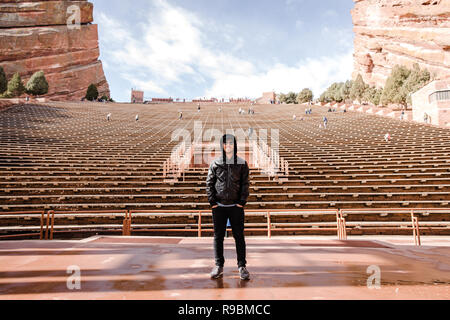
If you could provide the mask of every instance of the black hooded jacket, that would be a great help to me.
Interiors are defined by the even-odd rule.
[[[246,204],[249,194],[249,168],[247,163],[244,159],[237,157],[237,145],[236,138],[232,135],[224,135],[221,140],[222,157],[215,160],[210,165],[206,182],[207,186],[206,189],[209,203],[214,207],[219,202],[226,205],[233,204],[239,204],[243,206]],[[226,156],[223,145],[229,139],[234,140],[234,163],[227,164]]]

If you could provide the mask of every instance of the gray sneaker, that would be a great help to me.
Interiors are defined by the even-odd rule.
[[[245,268],[247,267],[241,267],[239,268],[240,278],[242,280],[248,280],[250,279],[250,275],[247,269]]]
[[[213,279],[217,279],[223,276],[223,267],[216,266],[215,268],[214,266],[214,268],[210,274],[211,278]]]

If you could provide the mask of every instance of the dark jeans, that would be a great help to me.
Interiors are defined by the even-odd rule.
[[[215,262],[217,266],[223,267],[225,262],[223,245],[228,217],[232,228],[232,233],[235,240],[236,249],[237,255],[238,267],[246,267],[246,245],[244,235],[244,208],[236,207],[219,207],[212,209],[214,228],[214,246]]]

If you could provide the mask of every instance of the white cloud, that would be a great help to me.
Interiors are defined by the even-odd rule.
[[[230,96],[242,97],[246,96],[255,98],[260,96],[262,92],[273,90],[286,93],[290,91],[297,92],[304,88],[311,88],[316,96],[320,95],[331,83],[350,79],[353,66],[353,52],[348,53],[334,57],[326,57],[314,59],[308,59],[301,61],[295,66],[288,66],[284,64],[277,64],[262,72],[250,74],[244,74],[238,75],[230,74],[216,81],[212,87],[205,95],[221,98],[226,98]]]
[[[326,10],[324,13],[324,16],[327,17],[336,17],[338,16],[337,12],[331,9],[328,9],[330,10]]]
[[[324,26],[321,31],[321,35],[325,38],[330,40],[327,41],[332,41],[336,44],[337,44],[339,48],[348,50],[353,49],[353,33],[351,29],[339,28],[334,28],[330,29],[329,27],[325,26]]]
[[[302,0],[285,0],[285,2],[286,6],[290,6],[300,4],[304,1]]]
[[[166,92],[161,87],[169,86],[182,81],[181,77],[187,75],[199,78],[198,82],[204,82],[206,77],[217,79],[228,73],[248,73],[253,71],[253,65],[226,52],[219,52],[208,47],[205,28],[201,20],[191,13],[183,9],[170,5],[164,1],[156,1],[156,10],[149,14],[148,19],[140,26],[143,34],[132,34],[127,31],[127,26],[123,25],[118,21],[101,14],[98,19],[104,31],[102,42],[105,49],[104,55],[110,61],[110,65],[114,64],[120,68],[127,77],[124,77],[136,86],[140,85],[156,93]],[[238,51],[244,44],[244,39],[232,35],[236,31],[228,25],[228,30],[223,34],[225,41],[232,42],[231,51]],[[132,70],[139,70],[141,74],[137,74]]]
[[[163,94],[167,95],[168,93],[162,88],[157,85],[157,84],[150,80],[142,80],[135,76],[135,75],[123,73],[121,75],[123,79],[125,79],[129,81],[133,87],[137,89],[142,90],[149,92],[155,92],[153,93]]]
[[[202,96],[222,98],[235,97],[259,97],[263,91],[275,90],[279,92],[297,91],[309,86],[317,96],[334,81],[343,81],[350,78],[353,67],[352,52],[336,56],[302,60],[292,67],[278,62],[273,65],[254,64],[235,55],[244,46],[245,40],[239,36],[235,27],[231,25],[219,26],[206,22],[187,10],[171,5],[163,0],[155,0],[154,5],[145,20],[139,26],[141,33],[128,32],[128,26],[103,14],[99,15],[98,21],[102,29],[102,53],[107,66],[121,75],[122,79],[129,81],[132,86],[146,91],[146,97],[153,94],[174,95],[169,91],[176,86],[184,90],[183,85],[187,80],[203,86],[208,86]],[[219,50],[217,44],[222,42],[226,44],[227,50]],[[304,23],[299,19],[295,24],[299,27]],[[288,0],[289,4],[298,3],[298,0]],[[324,29],[322,33],[329,33],[332,31]]]

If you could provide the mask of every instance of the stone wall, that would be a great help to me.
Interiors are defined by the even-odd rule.
[[[43,70],[49,83],[49,93],[44,96],[51,100],[80,100],[86,93],[87,87],[92,83],[96,84],[100,95],[110,95],[109,88],[99,56],[98,34],[97,25],[91,24],[93,20],[93,4],[86,1],[70,1],[0,0],[0,64],[4,69],[9,79],[15,72],[19,72],[25,84],[34,72]],[[73,12],[68,12],[68,8],[74,5],[80,9],[80,28],[68,28],[67,21]]]
[[[425,112],[428,116],[427,119],[427,123],[443,127],[450,128],[450,100],[430,101],[430,95],[435,92],[439,91],[450,90],[450,76],[444,79],[433,81],[423,88],[412,95],[413,120],[418,122],[425,123],[424,116]]]
[[[262,97],[255,100],[259,104],[270,104],[270,101],[276,101],[276,96],[275,92],[264,92]]]
[[[354,70],[353,79],[360,73],[363,77],[364,81],[372,85],[383,86],[393,67],[397,64],[404,65],[410,68],[417,62],[421,68],[426,68],[438,78],[450,75],[450,0],[355,0],[355,6],[352,12],[355,36]]]

